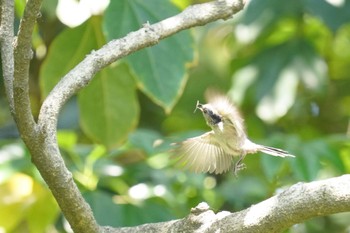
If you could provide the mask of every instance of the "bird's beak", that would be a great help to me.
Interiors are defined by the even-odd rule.
[[[203,105],[199,103],[199,102],[197,99],[196,107],[194,111],[194,114],[198,108],[200,110],[202,111],[203,107]]]

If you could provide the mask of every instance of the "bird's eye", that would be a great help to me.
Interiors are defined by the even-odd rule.
[[[211,117],[214,124],[216,124],[222,121],[222,119],[219,115],[215,114],[212,114]]]
[[[208,109],[205,110],[207,111],[203,112],[208,115],[210,117],[213,124],[216,124],[222,121],[221,116]]]

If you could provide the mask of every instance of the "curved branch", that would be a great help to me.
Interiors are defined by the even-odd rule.
[[[14,77],[13,84],[15,115],[15,119],[22,138],[25,142],[32,139],[35,134],[35,127],[36,125],[32,114],[29,93],[29,72],[30,60],[32,59],[33,53],[31,48],[32,44],[32,33],[38,16],[40,12],[40,8],[42,0],[29,0],[26,5],[23,16],[20,22],[17,38],[15,42],[14,55]]]
[[[101,230],[94,218],[91,209],[84,200],[75,184],[71,174],[66,168],[58,147],[56,137],[56,130],[58,115],[61,108],[66,101],[74,94],[87,85],[98,71],[117,60],[141,49],[156,44],[162,39],[181,31],[192,27],[205,24],[220,19],[225,19],[230,17],[243,8],[242,0],[220,0],[189,7],[181,13],[177,15],[152,25],[146,24],[138,31],[132,32],[123,38],[111,41],[100,49],[96,51],[92,51],[86,58],[67,74],[63,78],[54,88],[44,102],[40,110],[37,127],[37,134],[36,141],[27,146],[30,148],[33,161],[51,190],[57,201],[62,211],[75,232],[97,232]]]
[[[49,186],[52,192],[69,221],[74,223],[71,227],[78,232],[99,232],[99,227],[94,218],[90,208],[83,198],[74,182],[71,174],[66,168],[63,160],[59,152],[57,145],[46,143],[47,138],[54,138],[57,136],[48,134],[46,138],[38,131],[31,111],[29,95],[29,83],[28,85],[30,60],[32,57],[32,34],[35,23],[40,10],[41,0],[28,0],[23,17],[20,24],[17,40],[14,41],[14,0],[1,0],[1,19],[0,36],[3,73],[6,92],[11,112],[16,122],[22,138],[26,144],[32,156],[32,160]],[[74,211],[65,211],[69,208]],[[65,200],[75,200],[66,202]]]
[[[312,217],[323,216],[341,212],[350,211],[350,175],[344,175],[339,177],[307,183],[297,183],[286,190],[268,199],[241,211],[232,213],[225,211],[215,214],[206,203],[201,203],[196,207],[192,209],[190,215],[183,219],[166,222],[147,224],[135,227],[116,228],[108,227],[104,227],[104,232],[114,233],[143,232],[161,233],[162,232],[196,232],[205,233],[220,232],[251,233],[266,232],[273,233],[282,232],[293,225],[304,221]]]
[[[216,1],[190,6],[177,15],[151,25],[147,23],[139,30],[130,33],[124,37],[119,39],[113,40],[98,50],[94,51],[65,76],[62,79],[51,92],[44,102],[40,111],[38,124],[50,128],[55,128],[58,114],[61,108],[68,99],[89,83],[97,72],[108,65],[126,56],[143,48],[157,44],[161,40],[183,30],[193,27],[203,25],[217,20],[230,18],[234,14],[243,9],[244,5],[242,0],[218,0]]]

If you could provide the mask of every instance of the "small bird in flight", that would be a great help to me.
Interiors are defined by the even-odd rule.
[[[234,174],[237,175],[237,172],[246,167],[242,162],[246,154],[253,154],[259,151],[273,156],[286,157],[295,157],[286,151],[276,148],[257,144],[249,140],[244,127],[243,120],[234,104],[225,96],[220,94],[208,95],[208,104],[202,104],[197,101],[195,112],[198,108],[202,112],[207,124],[212,130],[199,136],[191,138],[179,143],[174,152],[178,159],[178,163],[195,172],[206,172],[218,174],[226,172],[230,169],[235,158],[238,158],[233,167]]]

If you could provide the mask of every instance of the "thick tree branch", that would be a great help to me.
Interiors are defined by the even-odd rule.
[[[9,103],[11,115],[13,116],[15,115],[14,111],[13,90],[13,82],[14,64],[13,51],[14,29],[13,23],[14,21],[14,1],[10,0],[1,0],[1,14],[0,35],[1,53],[2,67],[5,87],[6,95]]]
[[[54,88],[44,102],[40,110],[37,128],[37,136],[32,143],[27,143],[32,155],[32,160],[49,186],[61,209],[71,226],[75,232],[96,232],[101,231],[94,218],[90,208],[84,200],[75,184],[71,174],[67,169],[61,156],[57,145],[56,132],[57,121],[59,112],[64,103],[74,94],[87,85],[98,71],[121,58],[126,56],[143,48],[151,46],[157,43],[162,39],[172,35],[180,31],[196,26],[205,24],[220,19],[225,19],[230,17],[235,13],[243,8],[243,3],[239,0],[220,0],[193,6],[188,8],[181,13],[177,15],[152,25],[146,24],[138,31],[132,32],[123,38],[111,41],[100,49],[96,51],[94,51],[66,75]]]
[[[87,85],[98,71],[117,60],[143,48],[151,46],[157,43],[162,39],[188,28],[205,24],[216,20],[229,18],[235,13],[243,8],[243,0],[219,0],[189,7],[182,13],[152,25],[146,24],[138,31],[132,32],[123,38],[111,41],[99,50],[93,52],[89,55],[60,81],[44,102],[39,115],[38,124],[35,124],[30,108],[28,85],[29,63],[32,55],[31,48],[31,35],[40,6],[41,0],[29,0],[21,24],[15,51],[15,61],[13,57],[12,43],[13,37],[13,0],[2,0],[0,40],[6,89],[12,111],[16,117],[21,134],[29,149],[34,163],[49,186],[64,214],[75,232],[201,232],[264,232],[279,232],[295,224],[311,217],[327,215],[344,211],[350,211],[350,175],[304,184],[300,183],[273,197],[240,212],[232,213],[226,211],[215,214],[203,203],[192,210],[190,215],[183,219],[168,222],[148,224],[130,228],[124,228],[98,227],[90,208],[83,198],[74,182],[71,174],[66,168],[58,148],[56,137],[56,125],[59,112],[64,103],[74,94]]]
[[[65,102],[74,94],[87,85],[98,71],[121,58],[122,58],[145,47],[149,47],[156,44],[161,40],[183,30],[193,27],[203,25],[221,19],[227,19],[237,12],[243,9],[244,5],[242,0],[218,0],[212,2],[190,6],[179,14],[154,24],[150,26],[146,21],[142,28],[137,31],[133,32],[122,38],[111,41],[100,49],[96,51],[94,51],[65,76],[62,79],[51,92],[44,102],[39,115],[39,125],[49,128],[55,128],[58,113]]]
[[[33,29],[40,11],[41,0],[29,0],[26,5],[23,17],[21,21],[14,51],[6,51],[9,57],[11,54],[14,58],[12,65],[14,69],[13,75],[9,75],[9,83],[6,88],[12,96],[9,97],[12,102],[10,105],[14,106],[14,117],[21,136],[31,153],[33,163],[35,164],[44,179],[49,186],[64,214],[75,232],[85,232],[92,233],[99,232],[99,227],[88,204],[86,203],[74,182],[72,175],[67,169],[61,156],[56,141],[56,133],[52,134],[47,133],[43,134],[38,129],[31,111],[29,93],[29,67],[33,54],[31,47]],[[5,21],[9,25],[13,25],[13,16],[11,21]]]
[[[30,151],[32,155],[32,160],[52,192],[64,215],[70,224],[74,232],[93,233],[100,232],[99,227],[93,215],[91,208],[84,199],[75,183],[71,173],[66,167],[63,159],[60,154],[57,144],[52,142],[56,137],[56,134],[50,134],[46,137],[40,135],[36,140],[35,144],[30,146]]]
[[[241,211],[232,213],[225,211],[215,214],[206,203],[201,203],[197,207],[192,209],[190,215],[183,219],[166,222],[147,224],[135,227],[117,228],[105,227],[104,232],[114,233],[143,232],[143,233],[184,232],[212,233],[217,232],[251,233],[266,232],[273,233],[282,232],[293,225],[304,221],[309,218],[328,215],[341,212],[350,211],[350,175],[344,175],[335,178],[307,183],[299,183],[292,186],[286,190],[268,199]]]
[[[23,17],[21,20],[14,50],[14,72],[13,89],[14,95],[15,117],[16,123],[22,138],[26,143],[26,140],[31,140],[35,135],[35,122],[31,111],[31,107],[29,95],[29,72],[30,60],[32,59],[33,53],[31,49],[32,41],[32,34],[36,21],[36,19],[40,12],[41,0],[29,0],[26,5]]]

